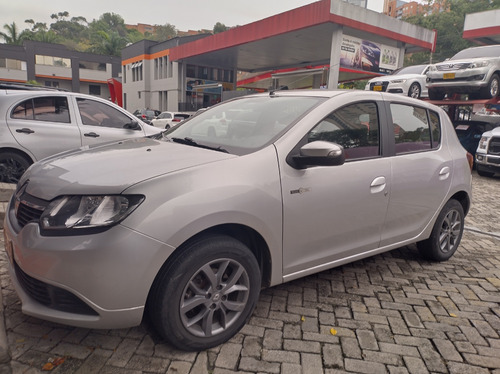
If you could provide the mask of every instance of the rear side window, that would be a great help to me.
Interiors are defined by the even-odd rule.
[[[66,123],[70,123],[70,118],[67,99],[66,97],[41,97],[27,100],[16,106],[11,113],[11,118],[18,119],[32,120],[53,122]]]
[[[393,103],[390,105],[392,116],[396,154],[402,154],[430,150],[438,148],[441,140],[441,128],[438,114],[432,111],[427,111],[426,109],[410,105],[398,104]]]
[[[339,144],[344,148],[346,160],[362,159],[380,156],[379,125],[377,106],[374,102],[360,102],[343,107],[333,112],[314,127],[308,135],[308,142],[321,140]]]

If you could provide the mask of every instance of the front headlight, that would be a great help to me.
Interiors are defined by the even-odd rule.
[[[400,79],[396,80],[392,80],[391,83],[396,84],[401,84],[405,83],[406,80],[404,79]]]
[[[469,65],[470,68],[478,68],[485,67],[489,65],[489,61],[488,60],[485,60],[481,61],[475,62]]]
[[[484,137],[481,137],[479,144],[479,149],[486,149],[487,147],[488,142],[488,138],[483,136]]]
[[[59,197],[52,201],[45,210],[40,219],[41,228],[47,230],[89,229],[92,228],[106,228],[119,222],[127,216],[144,200],[144,196],[136,195],[90,195],[86,196],[65,196]]]

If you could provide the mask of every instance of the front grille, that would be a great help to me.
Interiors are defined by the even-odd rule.
[[[15,194],[15,204],[16,208],[15,213],[18,224],[22,229],[28,222],[38,222],[42,214],[49,203],[48,201],[42,200],[30,195],[26,193],[24,188],[22,188]]]
[[[469,63],[448,63],[450,64],[446,64],[436,65],[437,70],[440,71],[462,70],[468,68],[468,66],[471,64]]]
[[[382,86],[382,92],[386,92],[389,83],[388,81],[384,81],[382,82],[370,83],[370,90],[374,91],[374,86]]]
[[[500,138],[498,137],[493,137],[490,141],[488,148],[488,154],[499,155],[500,155]]]
[[[487,163],[491,164],[495,164],[500,165],[500,158],[488,157],[487,158]]]
[[[94,310],[76,296],[68,291],[42,282],[30,276],[21,270],[21,268],[14,262],[15,271],[18,281],[25,292],[32,298],[39,303],[49,308],[64,312],[86,315],[99,315]]]
[[[22,202],[20,202],[17,209],[16,216],[18,223],[21,227],[21,228],[25,226],[28,222],[38,221],[44,210],[40,210],[36,208],[28,206],[28,205]]]

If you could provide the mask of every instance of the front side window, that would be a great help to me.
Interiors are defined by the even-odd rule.
[[[308,142],[319,140],[327,141],[341,145],[344,148],[346,160],[363,159],[365,158],[376,157],[380,155],[380,136],[377,106],[374,102],[362,102],[343,107],[333,112],[314,127],[308,135]]]
[[[11,114],[11,118],[42,121],[66,123],[70,123],[70,118],[67,98],[63,97],[41,97],[27,100],[15,107]]]
[[[390,105],[392,116],[396,154],[402,154],[421,151],[430,150],[439,146],[440,138],[440,131],[439,118],[438,114],[432,111],[429,117],[426,109],[409,105],[391,103]]]
[[[111,106],[101,102],[82,98],[78,98],[77,102],[80,113],[81,120],[84,125],[118,128],[127,128],[133,120],[124,114]]]

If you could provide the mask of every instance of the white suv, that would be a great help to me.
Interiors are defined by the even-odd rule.
[[[459,245],[471,199],[471,158],[459,142],[447,113],[434,105],[404,96],[366,91],[291,90],[243,97],[223,102],[154,137],[127,140],[55,156],[34,164],[23,176],[8,207],[4,228],[9,270],[25,314],[49,320],[89,328],[115,328],[139,325],[146,313],[159,333],[168,341],[180,349],[203,350],[232,338],[250,318],[262,287],[269,287],[416,242],[423,256],[440,262],[452,257]],[[213,119],[231,111],[233,115],[224,132],[215,132]]]
[[[83,94],[52,90],[0,89],[0,182],[11,183],[17,182],[25,170],[34,162],[48,156],[71,149],[119,139],[157,134],[160,130],[145,124],[131,114],[109,101],[93,96]]]

